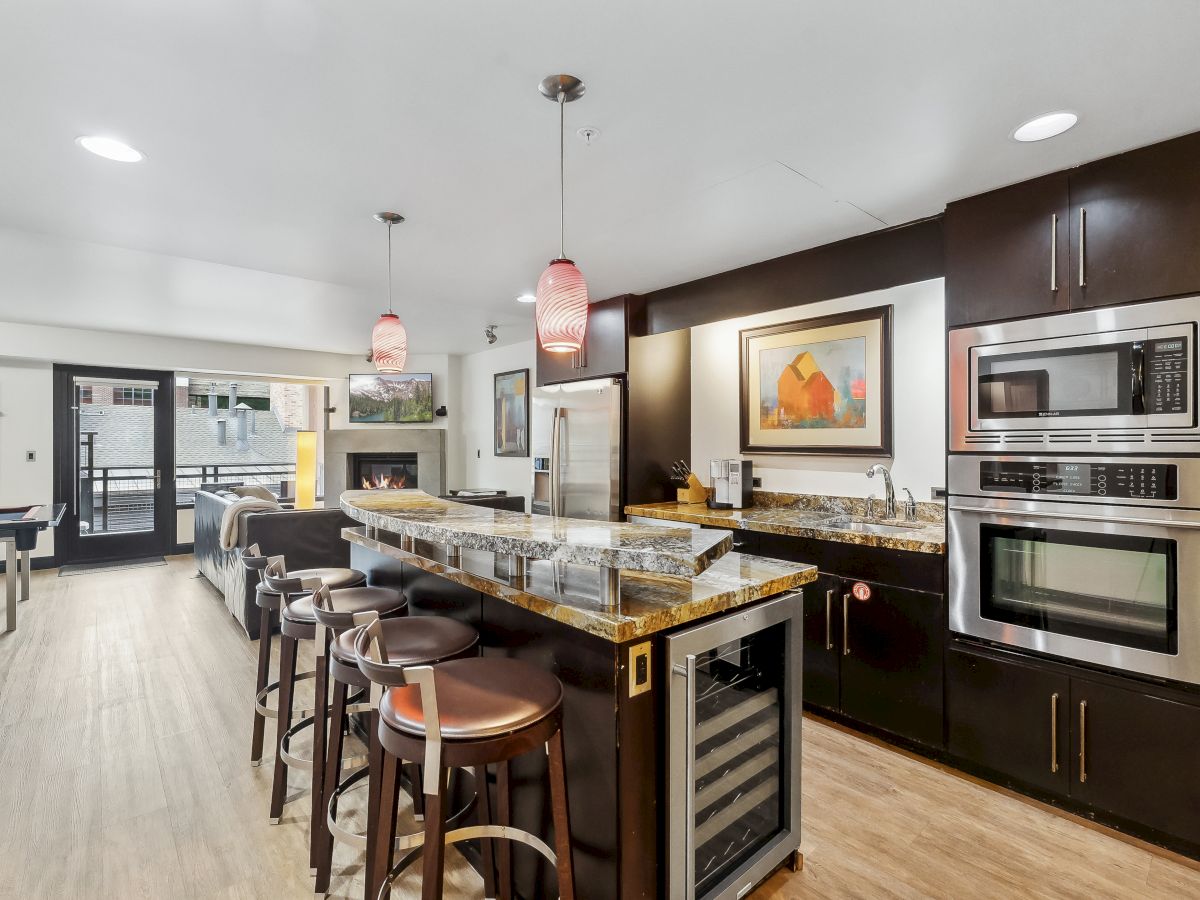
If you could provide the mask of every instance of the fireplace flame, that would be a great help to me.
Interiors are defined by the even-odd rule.
[[[406,486],[406,476],[379,475],[377,476],[362,476],[361,480],[362,488],[367,490],[388,489],[404,489]]]

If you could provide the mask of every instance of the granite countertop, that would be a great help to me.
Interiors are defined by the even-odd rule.
[[[420,540],[529,558],[687,577],[703,572],[733,547],[730,532],[698,532],[693,529],[666,529],[654,526],[532,515],[465,504],[438,498],[416,490],[345,491],[340,498],[341,509],[356,522]]]
[[[712,527],[753,531],[931,554],[944,554],[946,539],[943,508],[938,504],[918,503],[918,520],[913,522],[892,520],[888,523],[898,527],[883,534],[853,530],[853,523],[882,521],[876,518],[866,519],[865,500],[857,498],[825,497],[814,495],[789,495],[754,492],[755,506],[743,509],[710,509],[703,503],[673,503],[632,504],[624,507],[627,515],[704,525]]]
[[[401,547],[397,535],[381,530],[368,537],[365,527],[343,529],[346,540],[616,644],[643,638],[714,614],[744,606],[814,581],[818,577],[816,567],[729,552],[709,566],[701,575],[682,577],[645,572],[622,571],[619,604],[606,607],[598,598],[599,572],[595,569],[540,560],[528,561],[525,576],[509,576],[505,557],[490,551],[463,550],[456,562],[449,562],[444,544],[417,540],[410,551]]]

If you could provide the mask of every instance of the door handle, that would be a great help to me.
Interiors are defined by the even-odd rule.
[[[155,473],[155,489],[157,490],[161,489],[162,485],[161,470],[156,468]]]
[[[826,591],[826,650],[833,650],[831,617],[832,611],[832,597],[835,590],[831,589]]]
[[[1050,289],[1052,293],[1058,291],[1057,276],[1057,240],[1058,214],[1052,214],[1050,256]]]
[[[1081,783],[1087,782],[1086,761],[1086,725],[1087,701],[1080,701],[1080,738],[1079,761],[1079,779]]]
[[[1050,713],[1051,723],[1051,762],[1050,769],[1051,773],[1056,773],[1060,770],[1057,758],[1058,742],[1058,737],[1057,722],[1059,694],[1056,692],[1051,695]]]
[[[849,620],[849,611],[851,594],[846,592],[843,596],[843,655],[847,657],[850,653],[849,644],[849,630],[848,626]]]
[[[1086,208],[1080,207],[1079,230],[1079,287],[1086,287]]]

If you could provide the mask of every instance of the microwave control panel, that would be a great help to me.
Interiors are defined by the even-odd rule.
[[[1145,348],[1144,367],[1144,388],[1147,414],[1187,413],[1188,408],[1188,341],[1186,336],[1148,341]]]
[[[1009,462],[985,461],[980,463],[980,488],[984,491],[1031,494],[1066,495],[1163,500],[1177,500],[1177,466],[1167,464],[1072,462]]]

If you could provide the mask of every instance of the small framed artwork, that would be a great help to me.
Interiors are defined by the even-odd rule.
[[[742,453],[763,453],[890,456],[892,451],[891,305],[740,331],[740,444]],[[942,402],[940,396],[929,401]]]
[[[529,413],[529,369],[521,369],[495,374],[494,379],[494,455],[498,457],[527,457],[529,453],[528,433]]]

